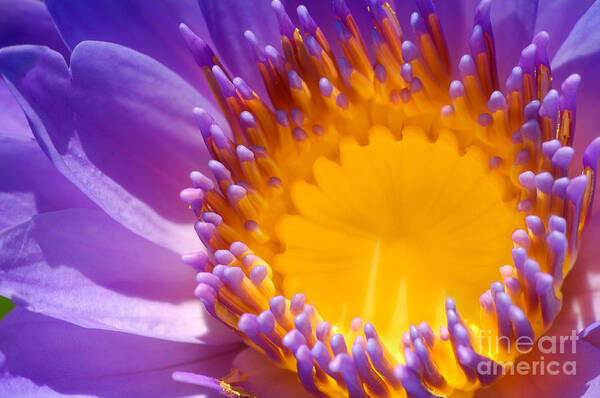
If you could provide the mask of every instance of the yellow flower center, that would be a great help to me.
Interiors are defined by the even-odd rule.
[[[444,302],[449,297],[453,297],[467,319],[476,319],[480,313],[477,298],[497,276],[498,267],[510,263],[511,233],[520,225],[515,211],[516,199],[504,200],[505,192],[480,152],[471,149],[460,155],[457,140],[447,132],[434,141],[429,141],[417,127],[406,128],[394,136],[385,126],[374,126],[369,130],[369,144],[362,146],[352,139],[341,142],[338,161],[319,157],[312,167],[312,181],[296,181],[291,188],[292,201],[297,214],[286,214],[277,223],[277,236],[285,245],[284,251],[273,259],[273,270],[282,274],[282,292],[288,297],[303,292],[323,317],[344,330],[349,329],[351,320],[357,317],[373,322],[386,344],[396,352],[402,334],[412,324],[427,321],[435,331],[445,323]]]

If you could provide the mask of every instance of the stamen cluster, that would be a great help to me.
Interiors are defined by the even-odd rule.
[[[409,18],[415,41],[404,40],[402,29],[391,7],[383,0],[368,0],[373,26],[369,47],[343,0],[333,0],[338,42],[344,56],[336,59],[330,43],[304,6],[297,7],[299,26],[294,25],[279,0],[271,3],[280,25],[281,49],[261,46],[251,31],[245,33],[269,96],[269,103],[260,98],[241,77],[231,77],[206,43],[182,24],[181,32],[193,56],[204,73],[229,124],[232,139],[204,109],[193,110],[212,160],[208,163],[214,179],[197,172],[190,173],[193,187],[183,190],[180,197],[188,203],[198,219],[194,228],[208,251],[185,255],[183,259],[198,270],[196,295],[210,313],[239,333],[247,343],[265,354],[278,365],[295,371],[306,390],[317,396],[383,397],[410,394],[420,397],[451,394],[455,390],[470,390],[490,384],[499,376],[479,373],[478,363],[506,361],[514,357],[516,341],[521,337],[537,338],[549,327],[561,308],[561,283],[576,259],[581,233],[592,203],[600,139],[593,141],[584,153],[581,175],[569,174],[575,125],[576,90],[581,78],[575,74],[565,80],[558,91],[552,88],[547,52],[548,34],[541,31],[525,49],[501,91],[497,70],[489,0],[483,0],[477,8],[470,41],[471,53],[463,56],[458,65],[460,79],[452,80],[450,57],[438,17],[430,0],[417,0],[418,10]],[[348,138],[367,146],[372,126],[385,126],[398,141],[412,125],[433,144],[442,137],[452,136],[460,153],[477,150],[505,194],[505,201],[514,200],[521,227],[513,233],[512,265],[500,265],[499,280],[479,297],[480,319],[463,319],[453,299],[446,300],[446,325],[435,333],[426,321],[412,327],[402,336],[400,355],[394,355],[371,324],[356,317],[348,331],[326,321],[303,294],[283,297],[280,274],[269,263],[286,245],[275,233],[275,220],[295,210],[289,194],[292,180],[311,180],[312,166],[319,157],[337,159],[340,142]],[[500,348],[475,345],[475,334],[484,328],[509,342]]]

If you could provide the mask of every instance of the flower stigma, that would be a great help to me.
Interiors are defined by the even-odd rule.
[[[211,177],[196,171],[191,173],[192,186],[180,194],[197,216],[196,231],[207,251],[183,255],[183,260],[198,270],[196,295],[210,313],[239,333],[246,342],[279,366],[295,372],[306,391],[320,397],[441,397],[490,385],[501,375],[481,373],[480,366],[512,361],[520,352],[515,348],[520,338],[537,339],[548,329],[561,308],[563,280],[575,262],[582,233],[593,201],[600,137],[592,141],[583,154],[583,167],[572,167],[578,75],[571,75],[554,90],[547,50],[549,35],[540,31],[521,53],[504,86],[500,84],[490,14],[491,0],[482,0],[476,9],[469,53],[460,58],[454,75],[441,24],[430,0],[417,0],[418,11],[410,15],[411,40],[407,39],[390,5],[382,0],[367,1],[373,27],[370,38],[363,37],[344,0],[333,0],[337,38],[326,37],[304,6],[298,6],[296,26],[279,0],[270,3],[280,25],[281,49],[260,43],[251,31],[244,32],[269,98],[260,98],[244,79],[231,76],[207,44],[182,23],[181,34],[212,89],[229,126],[219,126],[203,108],[193,110],[210,156]],[[180,373],[176,379],[213,388],[226,396],[252,396],[222,381],[209,381]],[[482,332],[505,343],[500,345],[481,343],[476,337]]]

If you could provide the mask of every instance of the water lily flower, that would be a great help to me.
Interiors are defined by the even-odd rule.
[[[600,59],[600,1],[585,0],[479,1],[289,0],[169,0],[159,1],[0,0],[0,293],[17,305],[0,323],[0,396],[17,397],[308,397],[598,397],[600,393],[600,223],[598,185],[600,79],[595,69]]]

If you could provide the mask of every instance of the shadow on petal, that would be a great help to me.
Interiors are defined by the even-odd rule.
[[[161,398],[190,396],[204,392],[196,387],[175,382],[171,377],[172,372],[178,370],[202,373],[219,377],[228,372],[234,357],[240,349],[240,344],[213,346],[170,342],[122,333],[84,328],[17,308],[10,313],[0,325],[0,395],[7,397],[40,396],[53,396],[52,392],[68,395],[96,396],[105,398],[130,397]]]
[[[195,279],[193,270],[182,264],[175,253],[155,245],[126,229],[99,210],[71,209],[36,216],[30,221],[3,231],[0,235],[0,271],[2,275],[0,282],[0,293],[38,312],[83,326],[122,331],[172,340],[191,342],[205,341],[216,343],[236,341],[237,337],[207,313],[193,294]]]

